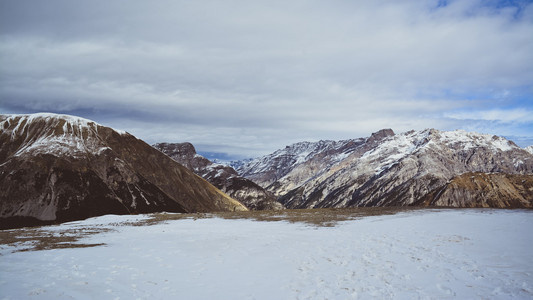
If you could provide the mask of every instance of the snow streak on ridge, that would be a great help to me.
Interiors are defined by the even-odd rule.
[[[6,133],[10,132],[11,141],[20,136],[24,139],[14,156],[29,154],[79,155],[85,153],[99,154],[109,148],[100,139],[98,135],[99,128],[104,128],[99,124],[90,120],[75,116],[45,113],[39,113],[27,115],[0,115],[0,128]],[[123,131],[116,131],[120,134],[127,134]]]

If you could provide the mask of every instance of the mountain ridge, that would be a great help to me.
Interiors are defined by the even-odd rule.
[[[423,196],[440,187],[453,178],[467,172],[519,174],[528,175],[533,174],[533,156],[526,150],[519,147],[513,142],[502,137],[459,130],[455,131],[442,131],[431,129],[395,134],[390,128],[377,132],[366,138],[338,141],[321,141],[305,145],[316,150],[309,153],[301,150],[301,143],[293,144],[269,154],[241,164],[237,169],[240,174],[255,181],[277,196],[279,201],[289,208],[372,206],[413,205]],[[530,207],[531,203],[523,205]]]

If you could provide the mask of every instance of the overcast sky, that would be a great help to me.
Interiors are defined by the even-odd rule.
[[[382,128],[391,128],[398,133],[413,129],[434,128],[444,130],[462,129],[510,137],[521,146],[533,144],[533,4],[528,1],[332,0],[142,1],[0,0],[0,113],[54,112],[82,116],[112,127],[125,130],[148,142],[192,142],[200,152],[225,152],[231,158],[259,156],[298,141],[363,137]]]

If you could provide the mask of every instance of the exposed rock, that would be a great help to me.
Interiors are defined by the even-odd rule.
[[[198,175],[205,170],[208,166],[212,166],[214,164],[206,158],[200,155],[198,155],[194,147],[191,143],[157,143],[152,146],[157,149]]]
[[[128,133],[120,132],[85,119],[63,115],[47,114],[28,115],[0,115],[0,214],[1,226],[25,225],[38,221],[50,221],[59,222],[106,214],[148,213],[158,211],[181,212],[201,212],[235,210],[245,210],[245,207],[187,169]]]
[[[443,186],[434,190],[422,198],[417,204],[424,206],[441,206],[464,207],[485,207],[508,208],[529,208],[533,207],[533,175],[527,175],[505,174],[493,173],[489,174],[483,173],[466,173],[454,178]]]
[[[231,167],[219,164],[215,164],[197,153],[193,145],[189,143],[158,143],[153,146],[181,164],[185,166],[233,198],[238,200],[250,209],[257,210],[276,210],[284,208],[282,204],[276,201],[274,196],[252,181],[238,175],[236,171]]]
[[[415,205],[429,193],[444,186],[452,178],[468,172],[515,174],[533,174],[533,155],[504,138],[462,131],[441,131],[429,129],[422,131],[412,131],[397,135],[390,130],[382,130],[365,139],[338,141],[322,141],[315,143],[298,143],[277,151],[272,154],[244,163],[237,171],[243,175],[254,180],[279,197],[279,201],[289,208],[340,207],[367,206],[396,206]],[[453,205],[469,206],[463,203],[451,201]],[[432,206],[442,202],[430,202]]]

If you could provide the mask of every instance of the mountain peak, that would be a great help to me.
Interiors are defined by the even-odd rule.
[[[88,153],[97,154],[109,148],[102,143],[101,133],[128,136],[127,132],[100,125],[94,121],[80,117],[62,114],[44,113],[38,113],[34,114],[0,114],[0,128],[6,132],[10,132],[9,141],[20,140],[21,144],[16,146],[17,150],[16,153],[1,153],[7,155],[13,154],[17,156],[22,155],[31,155],[44,154],[77,156],[84,155]],[[4,152],[9,150],[4,147]],[[3,135],[3,140],[7,137]]]
[[[369,139],[370,141],[374,141],[383,139],[387,137],[394,136],[395,134],[393,130],[389,128],[385,129],[382,129],[376,132],[372,133]]]
[[[153,145],[155,148],[161,151],[170,156],[175,155],[196,155],[197,153],[195,148],[192,144],[188,142],[178,143],[169,143],[163,142],[165,143],[157,143]]]

